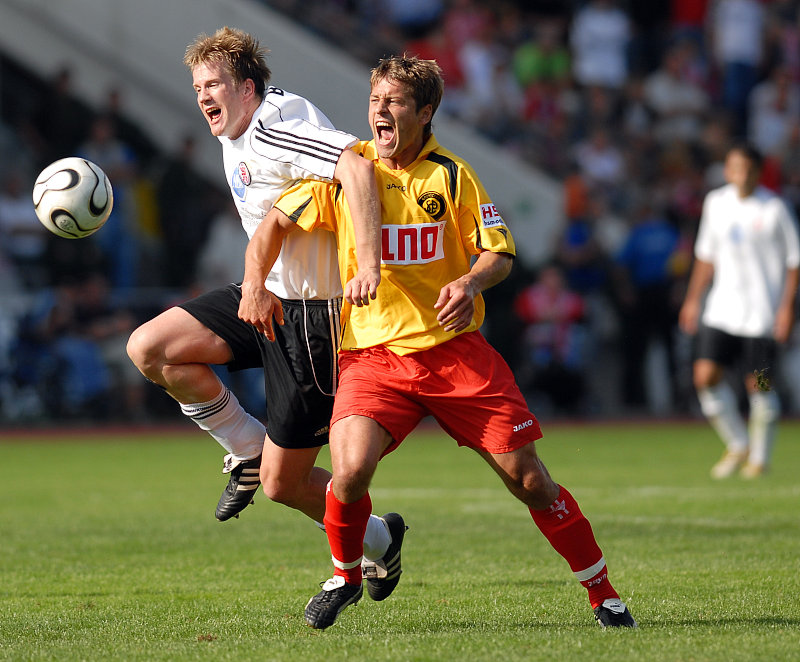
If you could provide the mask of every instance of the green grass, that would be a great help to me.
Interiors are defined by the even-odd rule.
[[[584,591],[533,525],[525,508],[511,497],[481,459],[436,432],[418,432],[381,463],[372,491],[375,513],[399,510],[411,525],[404,547],[404,576],[394,596],[379,604],[364,598],[325,633],[304,626],[302,608],[331,570],[324,534],[300,514],[261,498],[236,521],[216,523],[212,512],[226,479],[219,473],[222,451],[200,432],[127,435],[13,437],[7,433],[0,440],[0,660],[331,660],[405,661],[410,660],[592,660],[725,660],[800,660],[800,423],[786,423],[782,426],[773,473],[761,481],[711,482],[707,473],[722,447],[705,424],[547,426],[538,450],[555,478],[574,492],[607,557],[611,579],[641,625],[637,631],[603,631],[595,625]]]

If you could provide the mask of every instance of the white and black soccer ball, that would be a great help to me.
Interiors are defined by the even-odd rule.
[[[100,167],[88,160],[77,157],[68,157],[56,161],[45,168],[38,176],[33,189],[33,201],[36,214],[43,225],[53,233],[61,237],[76,239],[85,237],[99,230],[107,220],[113,208],[113,191],[110,181]]]

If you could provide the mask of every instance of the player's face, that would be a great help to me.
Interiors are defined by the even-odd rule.
[[[739,151],[731,151],[726,158],[724,166],[724,174],[726,181],[733,185],[738,189],[740,196],[745,197],[749,196],[753,191],[758,183],[759,175],[758,169],[754,165],[751,160]]]
[[[424,140],[424,127],[431,120],[431,105],[418,109],[408,86],[383,78],[371,90],[369,109],[369,120],[378,154],[381,160],[388,166],[394,169],[406,167],[414,161],[422,148]]]
[[[212,62],[198,64],[192,71],[194,88],[196,92],[198,105],[209,125],[211,132],[214,136],[223,136],[234,139],[242,135],[249,125],[253,113],[258,104],[254,102],[254,87],[252,81],[248,80],[237,86],[232,77],[221,62]]]

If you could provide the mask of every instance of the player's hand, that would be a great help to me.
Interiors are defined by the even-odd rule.
[[[792,307],[780,307],[776,313],[773,332],[774,339],[780,344],[787,343],[791,335],[794,323],[794,311]]]
[[[242,297],[239,307],[238,316],[245,322],[252,325],[270,341],[275,341],[275,335],[272,323],[273,317],[278,325],[284,325],[282,305],[279,299],[262,285],[242,283]]]
[[[698,328],[698,323],[700,315],[700,308],[699,304],[692,301],[685,301],[679,312],[679,328],[688,335],[696,335]]]
[[[474,317],[474,298],[476,294],[468,280],[463,277],[444,286],[440,291],[440,295],[433,307],[439,311],[437,317],[438,323],[447,331],[459,332],[468,327]]]
[[[375,300],[377,293],[377,288],[380,282],[381,277],[379,268],[359,268],[354,277],[345,284],[344,291],[344,298],[347,302],[359,307],[369,304],[370,299]]]

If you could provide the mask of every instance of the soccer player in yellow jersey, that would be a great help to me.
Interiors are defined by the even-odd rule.
[[[400,541],[394,541],[380,563],[363,563],[363,535],[371,509],[368,487],[381,457],[396,448],[424,417],[431,414],[459,444],[475,449],[528,508],[535,523],[587,589],[596,620],[604,627],[636,627],[635,621],[608,579],[606,563],[588,522],[569,491],[553,481],[536,453],[535,440],[541,437],[540,425],[528,408],[507,364],[478,331],[485,312],[481,292],[504,279],[511,269],[515,248],[509,230],[469,164],[437,144],[430,123],[442,97],[443,83],[437,63],[406,56],[383,59],[372,72],[369,118],[374,140],[360,146],[361,155],[375,163],[383,209],[381,283],[375,302],[345,311],[339,360],[340,374],[330,432],[333,477],[327,488],[325,526],[333,557],[334,575],[306,605],[305,618],[310,627],[323,629],[333,624],[339,613],[362,596],[362,572],[372,599],[384,599],[388,585],[399,580]],[[285,235],[297,228],[327,227],[337,233],[341,279],[346,280],[357,268],[349,210],[338,186],[306,181],[287,192],[256,232],[247,251],[245,280],[261,282]],[[270,334],[273,315],[281,324],[281,312],[257,295],[242,299],[240,317]],[[381,587],[372,578],[384,579]]]

